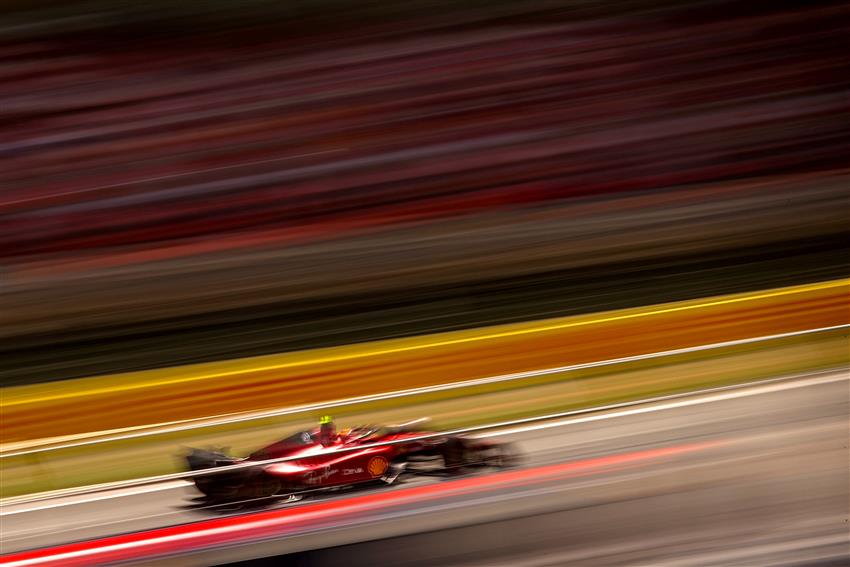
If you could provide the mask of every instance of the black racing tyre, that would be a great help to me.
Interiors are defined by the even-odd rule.
[[[283,487],[280,480],[261,471],[257,471],[250,475],[245,481],[240,491],[240,497],[247,499],[258,499],[271,497],[281,492]]]
[[[209,498],[217,500],[229,500],[237,498],[242,487],[240,483],[229,482],[230,479],[220,478],[220,474],[194,478],[195,487],[202,493]]]
[[[465,465],[467,461],[466,447],[461,439],[452,437],[446,440],[442,448],[442,453],[445,469],[450,470],[455,470],[459,469]]]
[[[487,457],[486,464],[497,468],[508,468],[518,465],[520,461],[520,454],[514,445],[509,443],[501,443],[492,448]]]

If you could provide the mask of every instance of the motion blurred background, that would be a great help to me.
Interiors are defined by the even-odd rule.
[[[347,0],[212,2],[41,1],[4,4],[0,40],[0,157],[0,249],[3,278],[0,371],[7,386],[594,311],[835,278],[846,273],[848,151],[850,140],[847,4],[838,2],[490,1],[351,2]]]
[[[775,334],[815,332],[809,336],[613,370],[555,376],[506,391],[457,391],[453,397],[364,407],[353,414],[392,420],[433,412],[447,428],[807,372],[844,372],[808,397],[795,391],[702,415],[684,410],[671,422],[634,419],[631,431],[586,428],[594,447],[564,433],[541,442],[525,433],[531,466],[613,453],[725,433],[738,439],[725,468],[702,456],[685,466],[707,467],[699,496],[675,487],[691,479],[662,466],[652,483],[654,503],[624,505],[611,513],[593,503],[617,494],[613,480],[588,497],[591,521],[573,545],[605,545],[645,528],[661,539],[693,522],[703,535],[747,517],[793,532],[786,517],[831,519],[811,531],[818,538],[847,518],[847,294],[850,181],[850,3],[821,1],[523,0],[410,0],[402,3],[340,0],[225,1],[11,0],[0,3],[0,368],[3,427],[2,497],[25,497],[53,490],[172,472],[180,445],[227,440],[244,453],[298,421],[293,417],[160,436],[159,424],[430,385]],[[116,499],[78,512],[74,501],[49,518],[44,509],[13,509],[5,523],[6,552],[94,537],[114,513],[123,531],[194,521],[198,517],[172,509],[179,496],[164,492],[137,507]],[[548,521],[541,507],[506,521],[498,533],[550,533],[544,551],[563,552],[558,524],[584,521],[567,502]],[[322,563],[391,564],[377,531],[379,543],[322,552]],[[449,542],[486,538],[497,519],[487,516],[446,536]],[[437,551],[441,536],[426,534],[393,544]],[[755,540],[741,529],[712,546],[745,549]],[[776,443],[759,464],[750,457],[764,446],[743,436],[757,430]],[[106,439],[123,426],[152,432],[143,439]],[[587,564],[631,564],[614,551]],[[449,564],[437,554],[422,564]]]

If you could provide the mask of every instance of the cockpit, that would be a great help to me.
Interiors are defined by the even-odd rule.
[[[340,438],[344,444],[359,443],[363,443],[378,439],[386,435],[387,432],[385,427],[377,425],[361,425],[341,432]]]
[[[306,446],[311,445],[317,442],[316,436],[315,432],[307,431],[300,431],[253,453],[249,457],[249,459],[258,460],[272,458],[276,458],[288,454]]]

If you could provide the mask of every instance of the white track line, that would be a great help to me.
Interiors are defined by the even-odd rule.
[[[2,510],[3,506],[14,506],[14,504],[6,504],[0,503],[0,516],[8,516],[37,511],[89,503],[93,502],[168,490],[189,487],[191,483],[184,481],[174,481],[159,484],[115,490],[104,494],[96,495],[82,495],[89,498],[79,498],[69,497],[68,500],[47,505],[39,506],[33,506],[6,511]]]
[[[842,381],[850,380],[850,373],[844,372],[829,375],[781,383],[762,385],[716,394],[708,394],[709,391],[694,392],[694,399],[688,399],[607,413],[540,423],[506,429],[475,435],[475,437],[482,438],[514,434],[595,421],[692,406],[794,389]]]
[[[709,403],[794,389],[847,380],[849,375],[845,372],[782,383],[757,386],[721,394],[703,395],[697,399],[656,405],[650,407],[611,413],[592,417],[598,419],[610,419],[630,415]],[[163,536],[140,541],[117,543],[94,549],[71,551],[51,556],[6,563],[10,566],[22,567],[64,559],[72,559],[96,555],[107,552],[131,549],[161,543],[177,541],[192,538],[224,534],[245,529],[258,529],[265,526],[279,523],[278,519],[259,519],[243,525],[209,528],[196,532]],[[567,425],[591,419],[561,421],[553,424],[540,424],[527,428],[509,429],[492,435],[506,435],[519,432]],[[835,535],[821,538],[813,538],[809,541],[820,545],[839,543]],[[306,517],[320,517],[322,512],[305,512],[299,519]],[[469,504],[453,502],[436,508],[446,507],[454,508]],[[504,494],[484,498],[493,498],[504,499]],[[409,511],[405,514],[418,513],[420,511]]]
[[[163,427],[154,425],[155,429],[150,429],[47,446],[40,439],[27,442],[35,446],[15,451],[0,452],[0,459],[47,451],[71,448],[196,429],[314,411],[324,411],[332,408],[386,400],[390,399],[485,385],[592,368],[608,366],[723,348],[839,330],[850,328],[850,323],[727,341],[586,363],[500,375],[424,387],[401,390],[371,395],[340,399],[322,403],[302,405],[246,414],[214,416]],[[86,435],[102,435],[104,432],[94,432]]]
[[[806,378],[775,378],[752,385],[741,385],[710,389],[674,396],[677,398],[688,397],[677,401],[658,403],[664,399],[673,399],[674,395],[627,403],[631,405],[644,404],[654,404],[643,407],[633,408],[587,416],[537,423],[541,421],[563,417],[568,413],[583,413],[604,411],[604,409],[623,406],[609,406],[524,419],[457,430],[448,433],[454,433],[487,430],[493,429],[494,431],[473,436],[481,438],[501,436],[604,420],[716,402],[844,381],[850,380],[850,373],[842,371]],[[11,515],[84,503],[117,497],[111,493],[68,502],[49,503],[16,510],[2,511],[3,506],[15,505],[16,502],[0,503],[0,516]],[[171,489],[186,485],[186,482],[172,483],[165,487],[161,484],[140,486],[126,486],[122,488],[120,496]],[[45,501],[52,498],[48,495],[34,495],[40,500]],[[108,490],[108,486],[96,485],[97,490],[102,491]],[[22,500],[18,504],[28,504],[28,500]],[[518,423],[529,424],[516,427]],[[141,483],[148,479],[137,479]],[[87,495],[84,491],[77,496]]]

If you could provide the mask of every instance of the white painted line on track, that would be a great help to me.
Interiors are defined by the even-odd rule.
[[[587,416],[532,424],[525,426],[513,427],[475,435],[473,437],[482,438],[500,436],[540,430],[602,420],[698,405],[806,387],[842,381],[850,380],[850,372],[840,372],[831,375],[765,385],[756,385],[750,388],[742,388],[718,394],[709,394],[705,391],[693,393],[694,398],[685,399],[677,401]],[[540,421],[546,418],[542,415]]]
[[[117,489],[107,493],[96,495],[83,495],[89,498],[79,498],[70,497],[66,500],[48,505],[23,507],[10,510],[3,510],[3,506],[14,507],[16,504],[6,504],[0,503],[0,516],[7,516],[38,511],[75,505],[86,504],[93,502],[168,490],[193,486],[189,481],[172,481],[158,484],[124,489]]]
[[[631,407],[614,411],[606,411],[606,407],[577,410],[575,413],[595,412],[593,415],[560,419],[564,413],[505,422],[503,428],[498,424],[476,427],[471,430],[494,429],[485,433],[475,434],[471,437],[482,438],[495,437],[611,419],[736,399],[850,380],[850,371],[839,371],[801,378],[774,378],[754,384],[729,386],[632,402],[607,407],[613,410],[626,404],[630,406],[641,404],[648,404],[644,407]],[[184,481],[177,481],[162,489],[163,483],[116,488],[115,492],[122,492],[115,497],[112,492],[98,496],[83,492],[72,496],[91,496],[68,502],[60,502],[48,503],[49,497],[41,499],[45,505],[34,505],[22,510],[1,511],[3,505],[15,505],[0,503],[0,516],[9,515],[55,508],[153,491],[171,489],[188,484]],[[517,422],[529,424],[516,426]],[[55,498],[63,497],[60,493]],[[19,504],[29,503],[25,500]]]
[[[335,400],[314,404],[301,405],[245,414],[227,414],[186,421],[135,427],[143,430],[104,436],[105,431],[79,434],[86,437],[97,436],[97,438],[81,439],[59,444],[50,444],[50,440],[35,440],[5,445],[0,452],[0,459],[50,451],[185,431],[314,411],[323,411],[333,408],[398,398],[479,386],[586,369],[609,366],[750,344],[850,328],[850,324],[806,329],[784,333],[733,340],[592,362],[473,379],[449,383]]]

